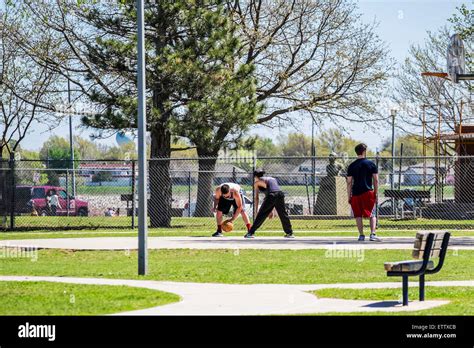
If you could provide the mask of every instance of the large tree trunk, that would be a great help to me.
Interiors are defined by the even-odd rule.
[[[194,216],[199,217],[212,217],[213,215],[211,211],[212,205],[213,182],[215,173],[215,168],[217,160],[217,153],[210,153],[207,151],[202,151],[198,148],[197,150],[199,157],[198,189],[197,196],[196,210]]]
[[[151,227],[171,227],[172,185],[169,170],[170,169],[171,143],[171,135],[167,127],[157,124],[151,131],[151,159],[149,162],[149,174],[150,196],[148,210],[150,218]]]

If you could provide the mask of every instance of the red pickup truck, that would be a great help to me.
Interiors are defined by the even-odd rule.
[[[89,211],[88,206],[88,202],[77,199],[71,196],[69,198],[69,207],[66,190],[64,188],[55,186],[31,186],[23,185],[17,187],[15,194],[16,210],[17,213],[31,213],[33,207],[40,216],[47,216],[51,214],[50,210],[48,207],[46,198],[50,190],[51,191],[56,191],[61,208],[57,208],[57,215],[82,216],[88,216]]]

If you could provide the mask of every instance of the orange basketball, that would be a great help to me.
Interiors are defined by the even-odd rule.
[[[222,230],[225,232],[231,232],[233,229],[233,223],[229,221],[222,223]]]

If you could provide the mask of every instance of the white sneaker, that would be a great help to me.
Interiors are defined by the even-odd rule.
[[[374,233],[371,233],[370,235],[370,239],[368,240],[373,241],[381,241],[381,239],[377,237],[378,236]]]

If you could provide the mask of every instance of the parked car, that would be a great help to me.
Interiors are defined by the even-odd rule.
[[[88,202],[78,199],[72,196],[69,196],[69,207],[68,204],[68,197],[66,191],[63,187],[53,186],[33,186],[23,185],[17,187],[15,195],[15,211],[18,213],[31,213],[34,209],[40,216],[47,216],[51,214],[49,207],[48,208],[46,197],[50,191],[55,190],[58,196],[61,208],[58,208],[57,215],[84,216],[88,216],[89,211],[88,206]]]

